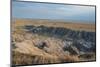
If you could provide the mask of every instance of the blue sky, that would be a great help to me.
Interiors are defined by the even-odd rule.
[[[71,5],[56,4],[39,3],[31,2],[33,3],[29,2],[21,2],[13,1],[12,4],[12,17],[17,18],[23,18],[38,19],[49,19],[56,20],[54,19],[58,20],[62,20],[71,21],[78,22],[76,21],[80,22],[84,22],[95,23],[95,7],[85,6]]]

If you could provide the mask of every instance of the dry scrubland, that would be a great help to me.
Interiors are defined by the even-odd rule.
[[[14,65],[18,65],[35,64],[43,64],[54,63],[71,62],[84,61],[88,61],[95,60],[95,52],[93,52],[85,54],[79,55],[81,54],[74,54],[76,50],[76,52],[77,53],[80,51],[75,47],[70,47],[72,48],[67,50],[69,50],[69,51],[65,51],[64,48],[63,50],[65,42],[61,39],[60,38],[52,37],[45,35],[38,34],[30,32],[27,32],[27,30],[22,28],[24,27],[22,26],[29,25],[40,26],[42,25],[48,27],[61,27],[70,29],[75,30],[83,30],[88,31],[95,32],[95,25],[93,24],[88,24],[70,23],[58,22],[58,24],[55,20],[55,22],[46,20],[18,20],[18,19],[12,22],[12,33],[11,31],[12,35],[12,62]],[[72,49],[75,50],[75,51],[70,51],[70,50]],[[71,53],[69,52],[72,52],[72,54]]]
[[[50,21],[48,20],[24,20],[26,19],[22,20],[18,20],[17,18],[16,22],[18,23],[15,23],[15,26],[20,26],[29,25],[33,25],[37,26],[44,25],[50,27],[60,27],[69,28],[75,30],[80,30],[91,31],[95,31],[95,24],[91,24],[77,23],[78,22],[74,23],[68,22],[67,23],[63,21],[59,21],[53,20],[55,21],[51,20]],[[51,23],[52,22],[54,23]]]

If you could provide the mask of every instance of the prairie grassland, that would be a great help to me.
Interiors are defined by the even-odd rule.
[[[69,22],[59,21],[45,20],[27,20],[23,19],[25,20],[17,19],[13,26],[18,26],[31,25],[39,26],[42,25],[50,27],[59,27],[68,28],[74,30],[80,30],[91,31],[95,32],[95,24],[91,24],[87,23],[89,24],[83,23],[76,23],[78,22],[74,23]]]
[[[34,55],[23,53],[21,53],[17,51],[13,51],[13,55],[12,59],[13,57],[12,63],[15,65],[20,65],[33,64],[47,64],[58,63],[62,63],[67,62],[65,63],[70,62],[74,62],[78,61],[78,57],[76,56],[71,56],[67,55],[62,58],[60,57],[56,57],[52,55],[51,56],[47,55],[46,56],[44,55],[45,56],[38,55]]]

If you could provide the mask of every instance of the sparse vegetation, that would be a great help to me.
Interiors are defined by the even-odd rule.
[[[66,23],[60,22],[58,23],[45,20],[16,20],[16,22],[12,23],[13,27],[12,25],[12,44],[13,48],[12,53],[12,61],[13,65],[18,65],[35,64],[41,64],[56,63],[71,62],[84,61],[88,61],[95,60],[95,29],[95,25],[91,24],[79,24],[79,27],[77,24],[73,23]],[[76,25],[73,25],[74,24]]]
[[[16,65],[20,65],[33,64],[46,64],[50,63],[48,64],[53,63],[57,63],[70,62],[75,62],[79,60],[77,56],[72,56],[66,55],[65,57],[61,58],[56,58],[52,56],[51,57],[47,56],[43,56],[39,55],[41,56],[37,55],[34,55],[21,53],[16,51],[13,51],[13,58],[12,63]]]

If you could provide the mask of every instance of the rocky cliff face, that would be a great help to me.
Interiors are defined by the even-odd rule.
[[[34,34],[46,35],[47,36],[58,38],[62,40],[63,40],[64,44],[64,50],[67,50],[68,47],[70,47],[70,49],[74,51],[78,54],[82,52],[83,53],[87,52],[85,53],[90,52],[95,52],[95,32],[80,31],[63,28],[56,27],[58,28],[54,27],[50,27],[42,26],[34,26],[28,25],[23,28],[25,29],[29,32],[33,33]],[[72,49],[80,50],[78,51],[76,51]]]
[[[44,63],[48,63],[52,62],[51,63],[70,62],[81,61],[86,61],[95,60],[95,53],[96,49],[95,44],[95,32],[82,31],[69,29],[60,27],[47,27],[42,25],[42,26],[27,25],[19,27],[16,27],[22,31],[16,30],[18,31],[13,31],[13,41],[12,39],[13,44],[12,44],[14,47],[14,51],[18,51],[18,52],[26,54],[30,54],[31,56],[35,56],[34,55],[40,58],[41,56],[42,58],[42,60],[37,60],[37,61],[33,59],[31,59],[35,62],[34,63],[31,61],[32,62],[28,64],[35,64],[36,62],[40,64],[44,62]],[[14,61],[15,64],[18,64],[23,63],[24,65],[24,63],[20,61],[20,63],[17,63]],[[16,54],[14,58],[16,59]],[[54,62],[53,60],[54,58]],[[50,62],[48,61],[50,60]],[[47,60],[48,62],[46,62]]]
[[[50,35],[60,37],[64,37],[64,39],[69,38],[76,39],[80,39],[78,40],[83,39],[85,39],[83,40],[88,41],[95,42],[95,32],[79,31],[75,30],[77,31],[73,30],[59,27],[52,27],[40,26],[36,26],[28,25],[24,27],[24,28],[33,33],[42,34],[48,34],[50,37]],[[66,37],[65,38],[65,36],[66,36]]]

